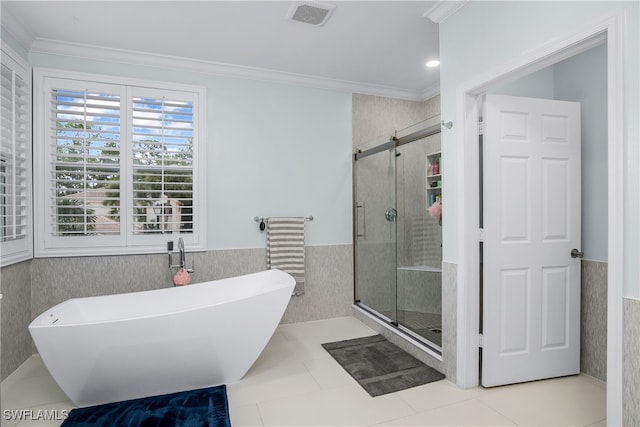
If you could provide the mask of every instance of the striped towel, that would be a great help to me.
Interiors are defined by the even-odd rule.
[[[305,268],[304,217],[270,217],[267,222],[267,268],[272,269],[280,269],[292,275],[296,281],[296,285],[294,291],[294,295],[304,294]]]

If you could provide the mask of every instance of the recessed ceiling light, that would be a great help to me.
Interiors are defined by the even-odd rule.
[[[426,63],[426,67],[431,68],[432,68],[436,67],[440,65],[440,61],[438,60],[431,60]]]

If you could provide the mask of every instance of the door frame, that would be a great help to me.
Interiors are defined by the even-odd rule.
[[[458,289],[457,312],[457,384],[464,388],[478,387],[479,371],[479,261],[479,190],[477,181],[479,173],[478,126],[479,116],[478,97],[493,85],[514,80],[554,64],[603,43],[607,45],[608,189],[608,278],[607,331],[607,422],[612,425],[621,425],[623,414],[623,271],[624,249],[623,233],[624,207],[623,201],[624,191],[624,115],[623,68],[624,12],[618,9],[587,25],[521,55],[484,74],[458,85],[456,93],[457,110],[456,118],[460,131],[456,134],[459,191],[457,201],[459,211],[467,214],[458,216],[458,265],[457,269]]]

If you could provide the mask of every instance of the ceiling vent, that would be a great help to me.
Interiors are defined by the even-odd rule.
[[[295,2],[291,7],[287,16],[290,20],[312,25],[317,26],[322,26],[329,18],[335,8],[335,5],[331,5],[315,2]]]

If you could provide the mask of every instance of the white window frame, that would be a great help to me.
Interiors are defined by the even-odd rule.
[[[16,263],[32,259],[33,257],[33,231],[32,202],[32,165],[31,161],[32,151],[32,137],[31,130],[32,126],[31,101],[31,91],[32,87],[31,78],[31,67],[12,49],[3,42],[1,46],[2,64],[8,67],[18,76],[23,80],[29,93],[27,97],[26,108],[28,115],[26,129],[26,143],[24,155],[26,162],[25,176],[23,178],[26,184],[26,189],[23,200],[26,211],[26,235],[22,238],[0,242],[0,267],[4,267]],[[0,154],[5,162],[12,162],[12,156],[7,156],[3,153]],[[15,120],[11,119],[16,125]]]
[[[43,214],[37,216],[35,223],[35,257],[111,255],[166,252],[168,241],[183,238],[187,250],[204,250],[206,243],[206,210],[207,206],[205,181],[206,109],[206,91],[205,87],[134,79],[34,67],[34,210]],[[115,236],[54,236],[50,215],[44,214],[52,211],[50,177],[50,147],[53,136],[50,124],[50,97],[52,85],[62,81],[80,82],[91,88],[110,87],[118,86],[122,95],[121,113],[120,180],[121,197],[120,208],[120,234]],[[193,233],[133,234],[133,205],[131,116],[131,105],[127,102],[133,94],[137,95],[157,96],[161,94],[193,102]]]

